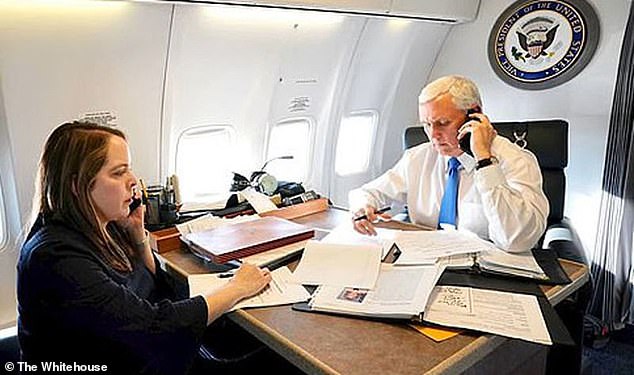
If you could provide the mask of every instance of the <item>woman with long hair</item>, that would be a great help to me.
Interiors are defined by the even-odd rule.
[[[72,122],[61,125],[52,132],[45,144],[39,165],[33,223],[22,247],[18,265],[18,331],[23,360],[38,365],[47,361],[73,366],[75,370],[93,371],[106,369],[108,373],[155,373],[178,374],[187,372],[197,351],[205,327],[242,299],[258,293],[272,280],[268,270],[244,264],[225,287],[206,296],[179,299],[170,287],[169,277],[159,266],[149,246],[148,234],[144,229],[144,207],[130,211],[129,206],[135,196],[137,180],[131,169],[130,155],[125,135],[117,129],[84,122]]]

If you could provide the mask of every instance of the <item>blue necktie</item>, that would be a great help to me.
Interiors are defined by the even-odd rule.
[[[439,227],[443,224],[449,224],[455,227],[456,223],[458,190],[459,180],[460,175],[458,170],[460,163],[457,158],[451,157],[448,162],[448,177],[446,182],[445,191],[442,199],[439,218]]]

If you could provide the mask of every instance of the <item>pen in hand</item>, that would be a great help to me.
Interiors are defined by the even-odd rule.
[[[374,213],[377,214],[381,214],[386,212],[390,210],[391,208],[390,206],[386,206],[375,211]],[[362,220],[367,219],[367,215],[365,214],[358,216],[353,218],[353,221],[358,221]]]

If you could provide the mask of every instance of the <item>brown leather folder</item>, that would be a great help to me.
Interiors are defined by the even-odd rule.
[[[206,231],[192,233],[187,236],[192,251],[215,263],[222,263],[301,241],[309,239],[314,237],[314,229],[303,225],[297,224],[287,220],[275,217],[265,217],[256,220],[233,224]]]

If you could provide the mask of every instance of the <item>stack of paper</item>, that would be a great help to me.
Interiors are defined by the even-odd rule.
[[[373,288],[378,277],[382,248],[375,244],[366,244],[358,245],[325,243],[317,241],[308,241],[304,250],[302,258],[293,275],[295,282],[308,285],[327,285],[363,288]]]
[[[399,265],[432,264],[436,262],[438,258],[461,254],[475,253],[488,250],[495,247],[490,243],[485,241],[469,233],[454,231],[400,231],[395,234],[393,238],[402,253],[396,263]]]
[[[271,272],[272,280],[268,287],[262,293],[244,300],[235,305],[231,310],[232,311],[242,308],[259,307],[263,307],[295,303],[305,301],[309,299],[310,295],[302,286],[290,282],[291,275],[290,270],[286,267],[282,267]],[[212,293],[219,288],[227,283],[230,279],[218,277],[218,274],[202,274],[188,276],[188,280],[190,291],[190,297],[201,295],[205,296]]]

